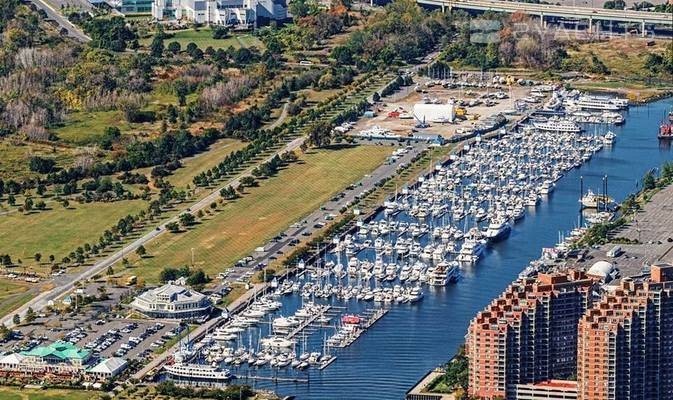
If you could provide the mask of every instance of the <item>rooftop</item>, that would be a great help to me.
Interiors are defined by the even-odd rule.
[[[29,351],[21,352],[20,355],[27,356],[40,357],[42,358],[50,356],[58,358],[62,360],[77,359],[86,359],[90,354],[89,350],[81,349],[68,342],[58,341],[46,346],[39,346]]]

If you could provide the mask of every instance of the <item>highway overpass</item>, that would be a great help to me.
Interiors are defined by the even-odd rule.
[[[527,3],[511,1],[485,0],[417,0],[418,4],[440,7],[444,10],[461,9],[467,10],[512,13],[518,12],[539,17],[544,25],[545,18],[559,18],[575,20],[588,20],[588,26],[591,31],[594,22],[601,21],[641,24],[641,33],[645,34],[645,25],[652,25],[673,27],[673,14],[642,11],[624,10],[615,10],[596,8]]]

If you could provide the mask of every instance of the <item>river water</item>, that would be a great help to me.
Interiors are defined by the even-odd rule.
[[[274,390],[281,395],[294,395],[299,399],[401,399],[409,388],[430,369],[448,361],[463,342],[470,319],[504,289],[530,261],[539,257],[541,248],[553,246],[558,240],[560,232],[568,232],[577,224],[580,175],[584,177],[584,187],[600,191],[603,176],[607,174],[609,195],[619,201],[637,189],[637,183],[646,172],[673,158],[670,144],[659,143],[656,136],[660,122],[673,105],[673,100],[666,99],[644,106],[632,107],[626,113],[626,123],[619,127],[609,127],[618,136],[613,148],[605,148],[580,168],[568,172],[557,184],[555,191],[534,210],[529,209],[523,221],[515,225],[509,238],[490,247],[476,266],[462,269],[460,282],[438,289],[425,286],[425,298],[417,304],[393,304],[388,313],[349,347],[337,351],[337,360],[321,372],[313,367],[304,372],[287,372],[278,376],[295,376],[309,379],[309,383],[276,383],[256,381],[254,387]],[[288,315],[301,304],[298,294],[283,298],[283,314]],[[323,338],[322,333],[316,333],[306,340],[317,351]],[[588,132],[606,133],[607,126],[588,125]],[[351,304],[354,312],[362,311],[362,305]],[[270,375],[268,371],[259,375]]]

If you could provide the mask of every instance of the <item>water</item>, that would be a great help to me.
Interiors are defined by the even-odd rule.
[[[401,399],[409,388],[430,369],[447,361],[463,342],[469,321],[509,284],[530,261],[539,257],[541,248],[552,246],[557,242],[560,231],[569,231],[577,222],[580,175],[584,177],[584,187],[600,191],[603,176],[608,175],[609,195],[619,201],[637,189],[637,183],[646,172],[673,158],[670,146],[657,142],[656,135],[660,121],[673,104],[673,100],[667,99],[640,107],[632,107],[626,115],[627,121],[623,126],[609,128],[619,136],[613,148],[605,148],[579,169],[574,169],[558,182],[555,191],[534,210],[530,209],[522,222],[516,224],[508,239],[490,247],[476,266],[462,270],[462,278],[459,282],[440,289],[425,287],[425,298],[418,304],[392,305],[388,313],[348,348],[339,350],[337,360],[323,371],[312,368],[296,375],[310,378],[309,384],[257,382],[254,387],[271,389],[282,395],[296,395],[298,399]],[[284,300],[284,314],[289,315],[300,303],[297,295]],[[322,339],[322,334],[315,334],[308,342],[316,347]],[[604,133],[608,127],[595,128],[589,125],[588,130]],[[372,305],[361,305],[357,307],[372,307]],[[259,373],[269,375],[269,370]]]

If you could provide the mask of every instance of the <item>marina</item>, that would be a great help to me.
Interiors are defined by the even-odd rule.
[[[579,182],[598,193],[605,175],[611,176],[610,196],[617,200],[633,190],[645,167],[638,158],[629,158],[630,168],[625,170],[623,159],[630,143],[640,143],[643,152],[659,151],[661,161],[670,149],[657,147],[655,126],[648,132],[633,123],[654,125],[643,114],[651,107],[666,108],[666,101],[629,109],[627,123],[607,131],[549,131],[525,126],[513,133],[500,133],[492,140],[477,140],[414,185],[399,190],[371,220],[361,220],[354,231],[333,241],[320,260],[299,266],[301,273],[291,280],[279,282],[273,292],[254,301],[251,306],[202,340],[197,359],[216,368],[225,368],[234,376],[271,376],[283,379],[256,382],[261,387],[306,398],[323,398],[330,390],[339,390],[331,382],[355,373],[377,381],[383,378],[370,368],[391,363],[400,367],[391,372],[398,381],[410,384],[426,369],[448,359],[460,342],[470,314],[520,273],[530,261],[539,257],[541,249],[559,241],[566,233],[581,227],[576,222],[582,193]],[[388,384],[382,392],[371,392],[366,398],[395,398],[403,395],[405,385]],[[397,345],[397,351],[372,351],[386,343]],[[311,386],[296,385],[301,379],[309,379]],[[436,348],[432,355],[425,350]]]

